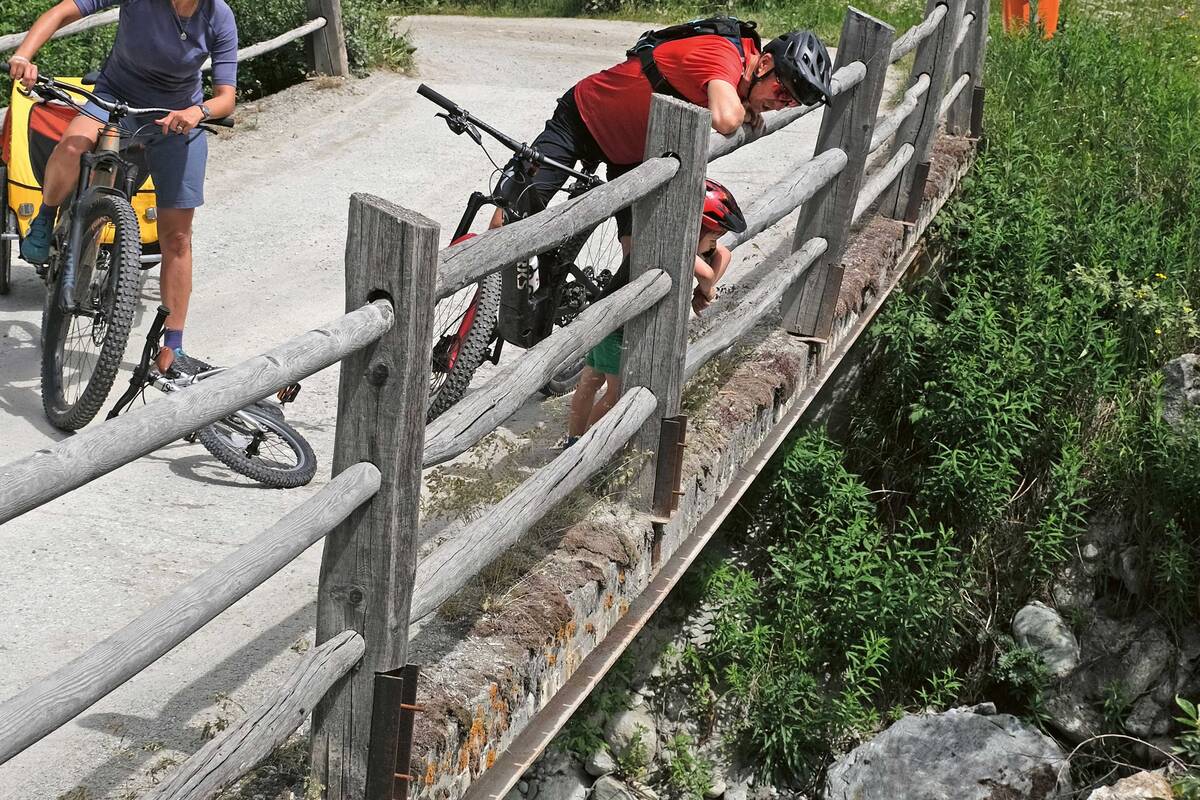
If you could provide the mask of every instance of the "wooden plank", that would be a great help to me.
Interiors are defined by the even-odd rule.
[[[988,29],[989,0],[967,0],[967,10],[973,18],[963,45],[959,48],[950,75],[966,73],[971,76],[970,86],[973,90],[961,92],[958,98],[947,111],[945,121],[946,131],[952,135],[981,135],[981,130],[972,130],[972,107],[976,93],[984,89],[984,70]]]
[[[815,237],[788,257],[735,306],[725,310],[710,326],[708,332],[688,346],[684,380],[690,380],[710,360],[733,345],[747,333],[756,327],[777,308],[785,293],[826,250],[827,241]]]
[[[525,260],[567,241],[579,233],[606,220],[618,211],[670,181],[678,170],[678,161],[671,157],[651,158],[636,168],[612,181],[522,220],[492,230],[441,251],[436,297],[444,298],[517,261]]]
[[[775,184],[757,195],[744,209],[747,227],[743,233],[727,233],[719,240],[732,251],[785,217],[809,199],[838,175],[847,163],[846,153],[838,149],[831,149],[801,164]]]
[[[634,438],[633,447],[640,452],[655,453],[659,443],[661,418],[678,415],[683,384],[683,365],[694,282],[693,275],[700,224],[711,115],[708,110],[657,93],[652,100],[645,152],[647,158],[674,152],[681,162],[676,177],[662,189],[633,203],[633,246],[630,265],[631,279],[661,267],[673,280],[671,292],[651,310],[628,322],[625,329],[621,374],[623,391],[644,385],[658,400],[658,410]],[[652,500],[655,465],[652,457],[633,484],[634,488],[628,499],[637,507],[647,511]]]
[[[239,63],[278,49],[293,41],[301,38],[321,29],[327,25],[327,20],[323,17],[317,17],[296,28],[265,41],[248,47],[239,49],[237,53],[237,59]],[[206,72],[211,71],[211,58],[206,60],[202,66],[202,71]]]
[[[379,489],[379,471],[369,464],[353,465],[285,517],[115,633],[0,705],[0,764],[69,721],[161,657],[303,553]]]
[[[915,186],[914,179],[917,164],[929,160],[938,129],[940,104],[946,87],[956,41],[966,0],[927,0],[927,12],[940,3],[946,7],[945,23],[918,47],[908,84],[913,87],[923,75],[928,77],[929,89],[923,95],[915,111],[901,122],[893,140],[891,152],[893,157],[906,145],[913,146],[914,154],[892,187],[884,196],[880,204],[880,213],[894,219],[903,219],[911,191],[923,191],[923,187]]]
[[[872,153],[879,149],[889,138],[895,134],[902,122],[910,116],[916,109],[919,101],[928,90],[930,85],[930,79],[928,74],[922,74],[918,79],[906,92],[901,102],[887,114],[877,118],[876,126],[872,138],[870,149]]]
[[[887,164],[871,176],[861,189],[852,218],[852,225],[857,224],[864,213],[878,200],[880,195],[897,180],[901,173],[910,163],[915,150],[911,144],[905,144],[890,158]]]
[[[464,452],[490,433],[542,387],[563,365],[581,358],[607,335],[652,306],[669,292],[672,280],[663,270],[651,270],[605,299],[589,307],[566,327],[556,330],[552,335],[524,353],[518,361],[500,371],[486,383],[450,409],[427,427],[423,461],[425,467],[436,465]]]
[[[144,800],[210,800],[245,775],[291,736],[326,692],[361,660],[365,647],[362,636],[347,630],[309,651],[286,679],[262,702],[198,750],[161,783],[144,796]]]
[[[412,620],[418,620],[431,613],[468,583],[475,575],[516,542],[550,510],[611,461],[656,411],[657,401],[647,388],[637,387],[626,391],[610,411],[577,442],[519,486],[502,501],[471,522],[462,524],[448,536],[448,540],[423,559],[418,569],[412,608]]]
[[[315,74],[349,77],[350,68],[345,41],[345,36],[342,19],[341,0],[306,0],[306,7],[309,19],[323,18],[327,20],[327,24],[319,29],[310,40],[310,66]]]
[[[714,131],[710,132],[708,158],[710,162],[731,153],[744,146],[778,131],[811,112],[824,107],[819,104],[810,106],[801,106],[763,114],[763,126],[757,129],[745,124],[732,134],[725,136]],[[843,66],[835,72],[831,79],[831,94],[835,96],[852,88],[862,81],[866,74],[866,70],[860,62]]]
[[[321,327],[291,339],[264,354],[240,363],[209,379],[92,426],[20,460],[0,468],[0,524],[14,518],[261,399],[328,366],[379,338],[394,322],[390,304],[379,301],[360,308]]]
[[[372,703],[373,674],[404,666],[407,651],[409,608],[416,565],[420,493],[420,460],[424,439],[439,231],[436,222],[371,195],[356,194],[351,197],[346,250],[346,302],[349,309],[379,297],[387,297],[399,311],[395,327],[373,345],[348,356],[341,367],[333,471],[335,475],[358,461],[371,461],[381,473],[381,490],[328,537],[323,554],[318,591],[317,640],[322,643],[345,630],[359,631],[367,643],[362,667],[338,685],[314,712],[312,747],[314,769],[330,800],[356,800],[364,795]]]
[[[85,31],[112,24],[118,20],[119,14],[119,9],[111,9],[88,16],[64,26],[51,35],[51,40],[78,34]],[[28,30],[14,34],[0,35],[0,53],[16,49],[28,34]]]
[[[914,49],[937,29],[945,17],[947,9],[944,2],[938,2],[922,21],[894,41],[890,54],[890,63],[894,63],[902,58]]]
[[[825,111],[815,150],[818,154],[837,147],[847,154],[847,165],[838,176],[802,208],[792,245],[797,249],[810,238],[819,237],[829,242],[825,254],[785,296],[784,326],[793,334],[823,340],[829,336],[842,279],[841,259],[848,239],[850,221],[861,183],[886,77],[894,31],[889,25],[851,7],[847,12],[837,53],[837,64],[863,63],[866,76],[853,90],[837,96]]]

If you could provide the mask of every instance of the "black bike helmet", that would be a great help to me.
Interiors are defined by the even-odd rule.
[[[832,63],[826,48],[817,35],[809,31],[798,30],[786,33],[770,41],[762,52],[772,54],[774,61],[774,69],[781,83],[799,104],[808,105],[831,101]]]

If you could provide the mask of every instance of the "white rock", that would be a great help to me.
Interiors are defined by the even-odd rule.
[[[585,771],[590,775],[594,777],[600,777],[616,771],[616,763],[612,756],[607,749],[601,748],[590,756],[585,765]]]
[[[610,717],[605,729],[605,739],[609,746],[611,752],[619,756],[624,754],[632,742],[639,738],[645,747],[648,757],[653,758],[657,743],[657,729],[654,719],[643,705],[635,708],[622,711]]]
[[[591,792],[591,800],[637,800],[636,796],[630,788],[620,781],[610,776],[600,777],[593,785]]]
[[[1052,675],[1059,678],[1067,677],[1079,665],[1080,647],[1076,638],[1058,613],[1040,602],[1035,601],[1025,606],[1016,613],[1012,625],[1014,637],[1019,644],[1032,650],[1042,659]]]
[[[1170,800],[1173,796],[1170,782],[1160,773],[1141,772],[1119,781],[1112,786],[1100,788],[1091,793],[1088,800]]]

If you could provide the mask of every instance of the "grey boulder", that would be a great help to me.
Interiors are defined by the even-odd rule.
[[[1021,608],[1014,617],[1012,628],[1014,637],[1019,644],[1032,650],[1040,657],[1052,675],[1058,678],[1064,678],[1070,675],[1079,664],[1080,656],[1080,643],[1058,613],[1041,602],[1035,601]]]

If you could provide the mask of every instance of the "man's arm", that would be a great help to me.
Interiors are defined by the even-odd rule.
[[[715,79],[708,82],[706,89],[708,94],[712,128],[723,135],[729,135],[737,131],[746,120],[746,110],[737,92],[736,87],[724,80]]]

